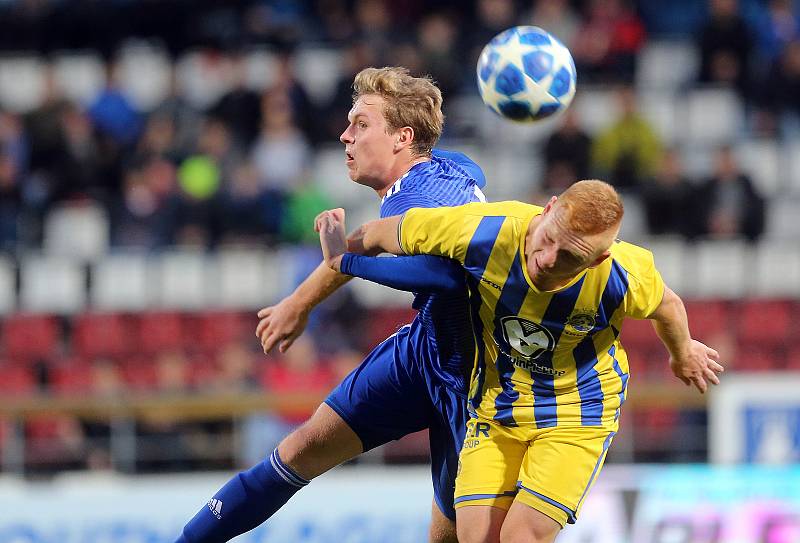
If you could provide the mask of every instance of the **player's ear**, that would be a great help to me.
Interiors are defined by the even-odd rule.
[[[608,258],[609,258],[611,254],[611,250],[606,250],[597,257],[589,266],[589,268],[594,268],[598,266],[604,261]]]
[[[557,196],[552,196],[548,202],[545,206],[542,213],[543,215],[549,213],[552,209],[557,200]]]
[[[397,132],[395,143],[395,150],[398,151],[406,147],[409,147],[413,141],[414,137],[414,129],[408,126],[400,128]]]

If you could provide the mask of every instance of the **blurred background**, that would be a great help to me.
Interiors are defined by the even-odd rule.
[[[719,350],[727,368],[724,385],[704,398],[672,378],[665,353],[648,322],[628,322],[622,336],[633,368],[628,400],[606,467],[576,526],[566,529],[559,542],[800,543],[800,344],[800,170],[800,8],[794,0],[479,0],[470,2],[406,0],[1,0],[0,10],[0,443],[0,542],[171,541],[185,522],[232,473],[261,460],[375,344],[413,317],[409,296],[356,280],[315,310],[305,333],[285,355],[264,355],[254,334],[257,310],[286,296],[321,260],[311,220],[322,209],[345,206],[351,227],[376,217],[379,201],[372,191],[348,181],[339,134],[346,127],[354,74],[365,66],[399,65],[434,76],[445,96],[446,130],[439,147],[467,152],[487,173],[487,198],[544,202],[579,178],[599,176],[622,190],[627,212],[621,237],[652,249],[666,282],[685,299],[694,335]],[[241,541],[423,542],[430,508],[427,435],[417,434],[374,451],[318,480],[269,523]],[[535,125],[513,125],[492,114],[478,99],[474,65],[482,46],[501,30],[519,24],[535,24],[553,33],[571,49],[578,69],[578,94],[565,116]]]

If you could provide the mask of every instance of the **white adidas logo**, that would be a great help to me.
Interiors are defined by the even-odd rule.
[[[207,504],[209,509],[212,513],[217,519],[221,520],[221,511],[223,503],[221,500],[215,499],[211,499]]]

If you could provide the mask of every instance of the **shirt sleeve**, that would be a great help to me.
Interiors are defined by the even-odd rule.
[[[625,298],[624,307],[626,315],[637,319],[648,318],[662,302],[665,286],[664,281],[655,266],[652,253],[648,251],[638,262],[634,270],[628,274],[628,288]]]
[[[341,272],[399,290],[412,292],[449,293],[463,292],[466,286],[464,270],[458,263],[445,258],[426,255],[390,257],[370,257],[348,253],[344,253],[341,264]]]
[[[463,263],[469,239],[465,234],[466,216],[465,209],[478,204],[469,204],[465,206],[453,207],[443,207],[426,209],[418,208],[407,211],[404,215],[399,227],[398,237],[401,249],[408,255],[426,254],[450,258]]]

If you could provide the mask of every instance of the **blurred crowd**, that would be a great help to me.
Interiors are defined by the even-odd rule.
[[[747,130],[755,136],[792,137],[800,134],[800,13],[792,0],[629,1],[625,0],[476,0],[472,2],[405,0],[230,1],[192,0],[5,0],[0,3],[0,49],[14,53],[33,51],[47,63],[52,55],[65,50],[93,50],[103,55],[105,87],[86,104],[68,99],[47,65],[45,98],[35,110],[23,114],[0,109],[0,252],[13,253],[42,246],[43,224],[51,210],[66,203],[92,202],[107,211],[112,247],[157,249],[177,245],[213,248],[221,244],[315,244],[312,217],[337,203],[314,179],[310,166],[321,145],[337,142],[350,107],[353,75],[368,65],[404,65],[416,74],[431,73],[447,100],[476,93],[473,68],[480,49],[497,33],[519,23],[545,27],[569,46],[575,58],[580,84],[613,85],[621,114],[613,123],[590,136],[572,107],[534,153],[541,153],[545,172],[527,191],[534,201],[589,176],[603,177],[642,201],[649,234],[697,238],[740,238],[755,241],[763,234],[768,204],[742,169],[730,145],[715,150],[713,174],[705,179],[690,178],[679,151],[665,143],[639,109],[635,86],[638,53],[651,37],[694,41],[701,60],[695,83],[734,89],[746,105]],[[81,394],[108,399],[133,390],[164,394],[328,391],[379,338],[401,322],[359,310],[355,299],[344,296],[313,317],[310,337],[265,363],[251,334],[256,321],[248,315],[245,335],[198,353],[189,340],[138,358],[118,353],[88,353],[72,361],[77,340],[70,320],[62,323],[67,349],[6,366],[3,393]],[[150,470],[229,466],[233,453],[241,465],[250,465],[308,412],[248,417],[238,429],[229,422],[187,422],[166,416],[137,422],[138,458],[131,469]],[[112,422],[48,416],[23,428],[36,466],[110,468]],[[120,83],[118,51],[135,40],[157,43],[171,54],[169,95],[153,108],[140,110]],[[179,56],[199,49],[205,62],[227,65],[230,87],[208,107],[199,108],[184,93],[175,70]],[[310,44],[339,51],[345,63],[330,96],[321,102],[296,73],[297,47]],[[258,89],[246,83],[247,52],[266,46],[276,58],[270,84]],[[444,144],[465,138],[450,126],[444,136]],[[698,437],[691,460],[702,460],[706,450]],[[0,420],[0,446],[14,431]],[[676,410],[664,419],[675,426]],[[245,441],[231,452],[236,437]],[[386,329],[363,333],[378,324]]]
[[[41,245],[43,217],[60,202],[87,199],[100,203],[109,213],[112,246],[156,248],[178,244],[211,246],[231,240],[261,243],[302,242],[309,237],[307,225],[316,212],[335,203],[316,183],[309,168],[319,144],[337,142],[350,105],[352,76],[364,66],[400,64],[435,77],[447,100],[476,93],[472,67],[482,46],[498,32],[514,24],[537,24],[556,34],[573,51],[581,84],[620,85],[621,118],[591,142],[573,119],[567,119],[542,150],[548,164],[543,181],[531,181],[536,188],[557,189],[575,179],[597,174],[645,197],[651,234],[680,231],[685,237],[742,235],[753,240],[763,231],[763,205],[748,177],[740,172],[732,153],[720,148],[713,179],[686,179],[679,155],[661,143],[654,129],[637,113],[633,90],[637,55],[650,36],[695,40],[700,59],[696,82],[736,89],[747,107],[748,129],[755,135],[795,135],[800,124],[800,18],[792,0],[711,0],[707,2],[633,2],[626,0],[569,0],[447,2],[356,0],[213,2],[113,0],[109,1],[16,1],[0,2],[0,48],[17,53],[31,50],[45,60],[60,51],[88,49],[101,53],[106,67],[106,87],[86,104],[67,100],[49,69],[44,103],[28,114],[0,111],[0,248],[9,251]],[[176,59],[189,50],[202,50],[206,62],[228,64],[229,88],[216,102],[201,110],[188,101],[173,72],[169,95],[152,110],[139,111],[119,83],[119,48],[136,40],[160,44]],[[311,44],[341,52],[345,63],[330,97],[320,103],[298,78],[294,61],[297,47]],[[245,54],[254,47],[267,47],[278,56],[269,85],[258,89],[246,84]],[[698,194],[715,203],[690,215],[684,200],[695,201]],[[444,143],[464,135],[446,131]]]

